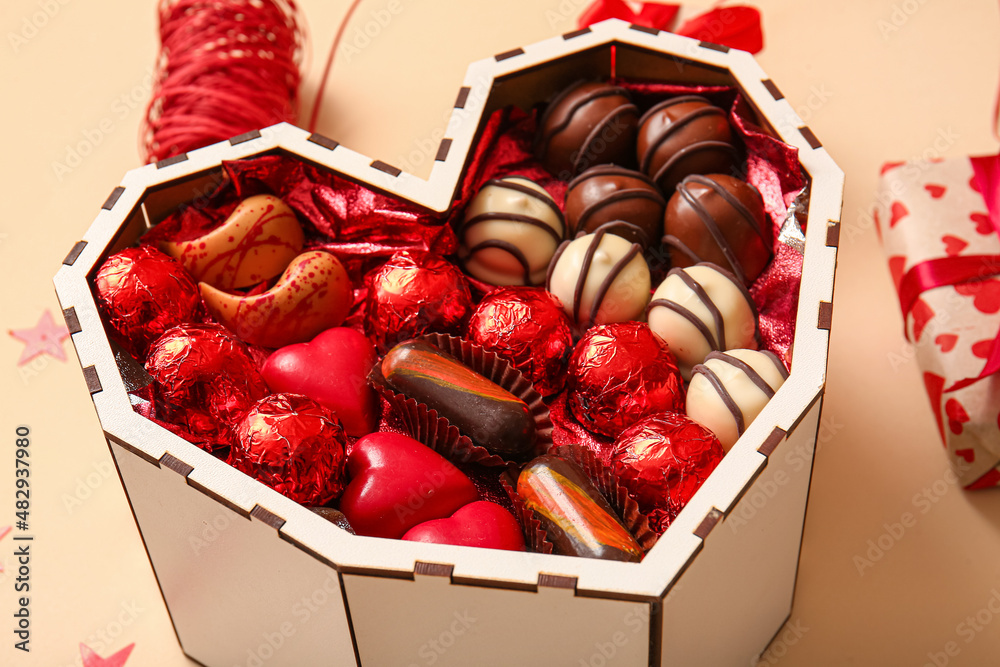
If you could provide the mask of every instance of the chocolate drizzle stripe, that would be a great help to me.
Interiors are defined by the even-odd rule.
[[[587,135],[583,141],[579,150],[574,154],[573,165],[574,172],[581,172],[581,160],[587,158],[583,165],[583,170],[597,157],[590,154],[591,148],[605,128],[609,127],[611,122],[615,117],[631,111],[637,115],[637,108],[634,104],[626,103],[618,106],[599,120]]]
[[[567,193],[590,178],[601,176],[620,176],[638,179],[648,184],[650,187],[655,188],[656,186],[652,179],[645,174],[612,164],[603,164],[592,167],[572,179],[567,186]]]
[[[705,364],[710,360],[716,359],[733,367],[740,371],[759,389],[763,392],[768,399],[773,397],[775,391],[765,379],[749,364],[735,356],[719,352],[712,352],[706,357]]]
[[[546,205],[557,217],[565,230],[565,223],[563,214],[552,198],[545,194],[543,194],[532,188],[519,183],[504,179],[491,179],[485,183],[483,187],[490,186],[498,187],[518,192],[526,195]],[[517,176],[519,177],[512,177],[535,183],[532,180],[525,177]]]
[[[582,229],[586,228],[586,221],[595,213],[603,208],[627,199],[635,198],[640,199],[647,199],[660,206],[665,206],[665,201],[658,191],[652,190],[644,190],[640,188],[624,188],[616,191],[610,195],[588,205],[578,217],[577,222],[576,229]]]
[[[532,284],[530,266],[528,260],[522,251],[514,244],[504,240],[496,239],[486,240],[471,247],[468,251],[469,255],[465,260],[465,264],[472,259],[479,250],[490,248],[494,248],[506,251],[514,257],[520,264],[522,268],[524,277],[523,284],[529,286]]]
[[[557,248],[552,258],[549,263],[546,273],[546,290],[550,292],[552,291],[551,282],[556,266],[558,262],[565,250],[571,242],[570,240],[564,240]]]
[[[728,143],[721,141],[698,141],[682,148],[672,155],[670,159],[663,164],[654,176],[654,179],[658,182],[672,169],[680,162],[694,153],[706,151],[724,152],[729,153],[729,157],[735,161],[738,157],[738,153],[735,147]]]
[[[768,357],[775,365],[783,379],[788,379],[789,373],[784,364],[776,354],[769,350],[764,350],[760,352]]]
[[[707,98],[697,95],[684,95],[665,100],[658,103],[645,112],[640,119],[639,123],[640,125],[656,112],[673,105],[688,102],[701,102],[710,105],[711,103]]]
[[[725,322],[723,316],[714,302],[709,296],[704,287],[685,271],[681,269],[673,269],[667,273],[669,278],[671,274],[678,275],[678,276],[699,299],[708,311],[713,320],[716,336],[714,343],[710,339],[709,343],[713,350],[722,350],[726,348],[726,343]]]
[[[588,317],[588,325],[594,324],[597,314],[610,287],[631,261],[642,252],[642,248],[638,243],[633,243],[627,253],[618,260],[600,284],[594,298]]]
[[[745,301],[751,309],[755,326],[754,336],[755,340],[759,345],[761,338],[759,324],[759,313],[756,305],[753,299],[745,285],[737,279],[735,275],[723,268],[709,262],[702,262],[701,265],[710,267],[718,273],[726,278],[739,289]]]
[[[516,222],[529,225],[546,231],[554,240],[556,244],[560,243],[564,237],[546,223],[534,217],[519,214],[509,213],[491,212],[477,215],[463,222],[458,231],[460,239],[464,240],[468,229],[474,226],[485,222],[496,221],[503,221]]]
[[[743,266],[732,247],[726,238],[716,220],[707,209],[690,191],[686,178],[677,186],[676,190],[688,205],[694,211],[729,263],[735,274],[741,282],[746,282],[746,274]]]
[[[701,263],[702,259],[677,237],[673,235],[665,235],[662,239],[662,243],[667,245],[680,251],[694,264]]]
[[[607,232],[625,238],[615,230],[624,228],[641,238],[648,243],[647,237],[644,231],[638,226],[632,223],[627,222],[623,220],[613,220],[601,224],[590,233],[592,233],[606,228]],[[585,235],[582,231],[580,235]]]
[[[644,172],[649,172],[650,164],[659,148],[677,132],[699,118],[707,116],[721,116],[724,120],[727,114],[723,109],[713,106],[705,106],[694,110],[675,120],[665,127],[643,154],[640,170]]]
[[[773,258],[773,252],[766,237],[764,230],[761,228],[753,214],[740,200],[727,190],[720,184],[714,180],[705,176],[695,174],[688,176],[682,180],[678,187],[683,186],[689,181],[697,183],[711,189],[728,204],[742,216],[755,231],[765,247],[769,251],[769,255]]]
[[[745,428],[745,420],[741,409],[736,403],[720,379],[712,369],[703,364],[697,364],[693,369],[693,374],[700,374],[710,383],[717,393],[734,419],[736,423],[738,434],[743,435]]]
[[[566,111],[564,120],[554,127],[545,132],[541,139],[539,148],[542,154],[547,151],[548,145],[552,138],[567,128],[572,121],[575,114],[581,107],[602,97],[620,95],[628,98],[627,92],[620,87],[610,86],[592,91],[572,104]],[[570,90],[566,91],[550,104],[539,123],[539,127],[544,128],[550,110],[567,95],[580,86],[575,86]]]
[[[579,311],[582,300],[582,296],[593,260],[593,258],[606,232],[605,230],[599,230],[593,234],[594,237],[586,250],[580,272],[574,289],[573,306],[573,316],[574,322],[579,322]]]
[[[690,322],[703,336],[711,348],[712,344],[712,333],[705,322],[689,310],[677,303],[668,299],[655,299],[647,306],[647,314],[654,307],[661,306],[670,309]]]

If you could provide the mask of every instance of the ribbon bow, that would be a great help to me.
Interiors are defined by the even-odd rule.
[[[970,255],[964,256],[936,258],[913,266],[901,279],[899,290],[900,304],[904,317],[908,316],[923,292],[936,288],[983,281],[1000,274],[1000,255]],[[1000,155],[970,158],[978,189],[982,194],[994,229],[1000,236]],[[987,362],[978,376],[960,380],[944,391],[951,392],[968,386],[995,373],[1000,370],[1000,333],[999,331],[987,357]]]
[[[680,9],[680,5],[649,2],[638,3],[638,12],[624,0],[597,0],[583,10],[577,24],[581,28],[606,19],[615,18],[646,27],[672,31],[677,34],[742,50],[757,53],[763,49],[763,37],[759,10],[748,6],[716,7],[685,22],[675,30],[670,29]]]

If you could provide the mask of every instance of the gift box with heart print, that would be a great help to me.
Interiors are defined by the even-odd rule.
[[[519,664],[603,664],[610,649],[618,665],[668,664],[747,665],[766,647],[790,612],[824,386],[844,175],[774,84],[747,53],[614,19],[471,64],[459,92],[429,180],[422,180],[325,137],[282,124],[128,172],[56,276],[56,287],[87,383],[179,641],[187,655],[205,665],[421,664],[454,665]],[[789,239],[788,252],[801,253],[802,268],[794,333],[795,359],[788,379],[640,564],[352,535],[133,411],[129,394],[147,381],[130,355],[110,343],[91,289],[94,272],[106,257],[133,244],[183,204],[201,199],[225,177],[224,163],[263,155],[294,159],[358,185],[358,206],[406,202],[439,217],[449,210],[493,112],[507,108],[533,109],[582,76],[627,79],[683,86],[726,86],[736,91],[756,128],[799,149],[791,161],[807,180],[810,194],[803,234]],[[291,366],[331,351],[314,343],[289,360]],[[457,512],[433,530],[457,531],[465,518]],[[326,388],[322,377],[305,380]]]
[[[962,486],[973,490],[1000,485],[1000,374],[979,378],[992,354],[1000,328],[1000,266],[995,258],[1000,254],[1000,236],[994,226],[982,190],[988,179],[972,159],[963,159],[886,165],[883,170],[875,216],[892,277],[902,300],[907,338],[912,341],[921,373],[950,463]]]

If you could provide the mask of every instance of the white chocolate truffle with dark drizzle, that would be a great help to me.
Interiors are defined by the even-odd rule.
[[[689,417],[711,430],[719,440],[727,453],[762,410],[788,376],[785,366],[775,354],[769,351],[760,351],[745,349],[734,349],[727,352],[711,352],[703,364],[695,365],[686,400],[686,412]]]
[[[608,232],[607,226],[600,226],[594,233],[578,236],[575,240],[564,242],[557,251],[549,267],[547,289],[559,298],[571,319],[583,330],[595,324],[605,324],[640,319],[648,302],[651,286],[649,269],[644,258],[641,246]]]
[[[561,211],[552,198],[541,186],[524,177],[511,176],[488,181],[480,190],[470,204],[458,232],[460,245],[459,258],[466,272],[479,280],[495,285],[539,285],[544,281],[549,263],[565,235],[565,224]]]
[[[665,341],[678,360],[681,373],[685,379],[690,379],[693,367],[702,362],[712,351],[723,351],[736,348],[756,348],[759,340],[758,315],[755,304],[743,284],[729,272],[713,264],[703,263],[691,267],[672,269],[654,293],[647,311],[650,329]]]

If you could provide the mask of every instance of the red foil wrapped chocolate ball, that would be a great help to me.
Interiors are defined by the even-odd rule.
[[[232,437],[231,428],[254,402],[268,394],[268,390],[246,345],[222,326],[215,324],[185,324],[170,329],[153,344],[144,367],[154,379],[154,397],[158,417],[188,431],[201,447],[210,451],[231,444]]]
[[[681,376],[674,356],[665,343],[649,329],[647,324],[639,322],[622,322],[591,328],[576,345],[569,362],[567,377],[567,403],[574,417],[589,431],[613,438],[646,416],[665,411],[683,411],[684,399]]]
[[[196,284],[176,260],[150,246],[141,246],[126,249],[109,257],[98,270],[95,279],[98,303],[108,322],[117,334],[116,340],[140,361],[144,359],[149,346],[167,330],[177,325],[201,320],[203,311],[201,299]]]
[[[235,437],[228,461],[230,465],[264,483],[291,499],[306,505],[322,505],[340,495],[343,490],[346,435],[334,413],[304,395],[280,393],[268,396],[255,403],[235,428]]]
[[[380,352],[384,353],[397,343],[431,332],[461,334],[473,307],[468,281],[456,266],[435,254],[419,251],[400,251],[395,254],[381,267],[366,277],[368,291],[364,324],[366,333],[372,338]]]
[[[716,437],[706,428],[680,413],[666,412],[648,416],[622,432],[613,445],[610,463],[618,476],[634,493],[641,510],[649,515],[653,529],[660,533],[669,525],[723,458],[725,452]]]
[[[566,363],[573,348],[570,322],[557,298],[543,289],[530,287],[507,287],[492,291],[482,300],[469,321],[468,340],[510,361],[534,386],[537,391],[545,397],[563,389]]]

